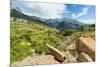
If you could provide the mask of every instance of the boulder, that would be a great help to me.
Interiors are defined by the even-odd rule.
[[[76,41],[76,44],[77,50],[79,53],[84,52],[88,54],[94,61],[95,59],[95,42],[92,38],[88,37],[80,37],[79,40]]]
[[[91,57],[87,54],[83,52],[82,52],[77,59],[79,62],[92,62],[93,61]]]
[[[47,43],[47,47],[48,49],[50,54],[54,56],[55,59],[61,62],[63,62],[66,58],[66,56],[61,52],[59,50],[48,44]]]

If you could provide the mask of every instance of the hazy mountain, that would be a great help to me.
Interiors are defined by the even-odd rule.
[[[16,10],[15,8],[11,9],[11,13],[10,13],[11,17],[14,17],[19,19],[25,19],[26,20],[38,22],[37,21],[43,23],[39,17],[36,17],[36,16],[29,16],[24,14],[24,13],[21,12],[21,10],[17,8]],[[17,9],[18,9],[18,10]]]
[[[65,18],[61,18],[63,19],[51,19],[47,20],[48,25],[52,27],[55,27],[59,29],[70,29],[71,28],[72,29],[77,28],[85,24],[83,23],[73,19]]]
[[[37,21],[41,23],[45,24],[51,27],[53,27],[59,29],[74,29],[79,27],[85,24],[83,23],[73,19],[65,18],[57,19],[59,18],[53,19],[46,19],[34,16],[30,16],[26,15],[25,14],[21,12],[20,8],[16,7],[18,8],[15,8],[11,9],[11,17],[20,18],[18,19],[23,19],[31,21],[33,21],[37,22]]]

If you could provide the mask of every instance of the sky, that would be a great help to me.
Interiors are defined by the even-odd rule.
[[[20,9],[23,13],[31,16],[35,16],[47,19],[63,18],[68,18],[75,19],[82,22],[89,24],[91,23],[95,23],[95,5],[86,5],[72,4],[68,4],[54,3],[49,3],[37,2],[25,1],[15,0],[11,0],[13,7],[17,7],[20,8]]]

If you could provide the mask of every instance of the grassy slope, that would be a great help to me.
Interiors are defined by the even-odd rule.
[[[41,24],[38,24],[34,22],[35,23],[25,23],[23,22],[17,23],[13,21],[11,21],[11,36],[10,34],[11,38],[11,53],[10,51],[11,55],[11,63],[22,60],[24,58],[30,55],[35,54],[47,54],[48,52],[46,45],[48,43],[54,46],[55,47],[56,47],[58,42],[62,40],[63,38],[62,36],[57,34],[56,29],[54,29],[50,28],[45,25]]]
[[[68,36],[66,36],[70,39],[68,43],[65,44],[65,46],[62,46],[63,42],[68,41],[66,40],[64,41],[64,37],[59,34],[57,34],[58,32],[58,30],[53,28],[51,28],[47,26],[40,23],[39,24],[36,22],[25,23],[23,22],[16,23],[15,21],[11,21],[11,63],[22,60],[23,59],[28,56],[32,55],[32,54],[36,55],[39,54],[48,54],[48,51],[46,45],[48,43],[53,46],[61,50],[62,48],[63,50],[67,48],[64,47],[66,47],[77,40],[80,36],[85,35],[91,36],[94,40],[95,38],[95,31],[93,30],[86,30],[82,31],[84,30],[80,31],[82,30],[75,31],[71,34],[73,35]],[[61,42],[61,44],[58,43]],[[68,35],[68,32],[67,33]]]

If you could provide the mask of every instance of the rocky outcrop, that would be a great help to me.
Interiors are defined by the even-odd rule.
[[[61,52],[59,50],[48,44],[47,45],[48,49],[50,54],[54,56],[55,59],[61,62],[63,62],[66,58],[66,56]]]
[[[13,64],[12,63],[10,67],[23,67],[28,66],[39,65],[43,64],[41,65],[46,64],[58,64],[61,63],[54,59],[54,56],[50,55],[40,55],[38,56],[31,56],[27,57],[21,61],[19,62],[17,62]]]
[[[95,42],[92,38],[88,37],[80,37],[76,42],[77,51],[79,52],[80,56],[82,56],[84,58],[83,56],[87,56],[84,54],[85,53],[89,55],[89,57],[91,57],[94,61],[95,59]],[[82,53],[83,51],[84,53]]]
[[[79,62],[92,62],[93,61],[91,57],[87,54],[83,52],[82,52],[77,59]]]

